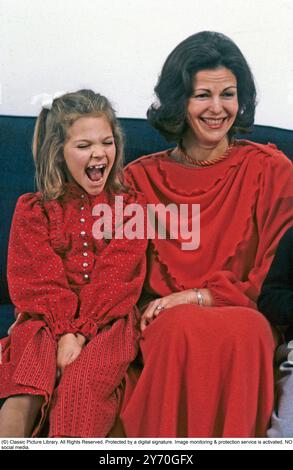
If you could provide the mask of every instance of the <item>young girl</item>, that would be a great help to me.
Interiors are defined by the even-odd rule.
[[[37,436],[49,411],[49,436],[58,437],[66,436],[91,437],[106,436],[114,423],[118,408],[119,387],[130,363],[136,357],[138,336],[136,303],[139,297],[145,273],[145,259],[146,241],[142,239],[115,238],[112,224],[112,239],[96,239],[93,235],[93,225],[96,219],[92,214],[93,207],[104,203],[113,210],[115,195],[123,195],[123,205],[138,201],[137,196],[124,188],[121,178],[123,151],[123,137],[112,107],[106,98],[88,89],[55,98],[50,109],[42,109],[36,123],[33,146],[38,192],[23,195],[18,200],[11,229],[8,259],[8,279],[11,298],[19,315],[9,337],[1,340],[2,360],[0,366],[0,398],[7,398],[0,412],[0,437]]]

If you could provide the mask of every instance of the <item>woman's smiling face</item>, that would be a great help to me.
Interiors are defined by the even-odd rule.
[[[68,130],[67,135],[67,139],[65,143],[63,153],[66,164],[71,177],[90,195],[98,195],[103,191],[108,177],[115,161],[116,149],[113,133],[110,124],[104,115],[99,116],[87,116],[78,118]]]
[[[187,131],[187,136],[196,140],[197,145],[205,147],[213,147],[218,145],[226,137],[236,118],[239,107],[237,95],[237,81],[235,75],[229,70],[224,67],[220,67],[216,69],[206,70],[202,70],[195,74],[194,81],[194,90],[187,104],[187,120],[189,127]]]

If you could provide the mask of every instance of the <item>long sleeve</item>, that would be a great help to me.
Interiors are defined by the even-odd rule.
[[[90,285],[83,288],[80,294],[80,299],[81,303],[79,320],[77,321],[82,334],[87,337],[91,337],[95,335],[99,329],[112,321],[127,315],[135,306],[139,298],[143,284],[145,273],[145,254],[146,247],[143,240],[138,241],[120,240],[112,240],[102,256],[99,257],[99,261]]]
[[[169,234],[164,240],[157,236],[151,240],[148,252],[148,272],[144,288],[144,292],[153,296],[163,296],[193,287],[210,289],[215,306],[242,306],[255,308],[260,289],[271,263],[280,238],[288,227],[292,225],[293,215],[293,179],[292,164],[288,158],[273,145],[266,145],[245,141],[236,142],[229,157],[224,161],[206,168],[191,168],[176,162],[170,156],[170,150],[139,158],[125,169],[126,182],[136,190],[144,193],[149,204],[162,204],[166,207],[171,204],[180,211],[181,207],[188,207],[189,213],[194,204],[200,207],[199,227],[200,239],[197,248],[191,251],[182,249],[180,237],[173,239]],[[198,229],[198,224],[193,226],[189,215],[189,228]],[[165,224],[163,211],[161,224]]]
[[[78,298],[70,289],[63,266],[62,259],[55,252],[50,244],[48,219],[40,203],[40,197],[36,194],[27,194],[20,197],[17,203],[12,223],[10,236],[8,256],[8,280],[11,299],[18,311],[32,316],[41,315],[49,327],[54,336],[77,331],[74,322],[74,317],[78,308]]]
[[[263,284],[258,302],[259,309],[268,319],[273,325],[289,325],[293,326],[293,225],[284,235],[280,242],[271,266]]]
[[[108,324],[112,321],[125,316],[129,314],[135,306],[139,298],[143,285],[146,269],[146,256],[147,240],[145,234],[145,204],[143,200],[139,198],[137,202],[139,206],[139,211],[141,219],[141,227],[144,226],[144,230],[141,234],[141,238],[133,239],[129,239],[125,233],[122,239],[113,237],[109,242],[105,249],[97,256],[96,265],[92,274],[90,284],[84,286],[80,293],[80,313],[77,322],[81,333],[89,339],[95,335],[99,329]],[[126,226],[124,223],[124,230]]]
[[[229,305],[235,305],[246,306],[255,308],[260,289],[268,270],[280,239],[286,229],[292,225],[293,217],[293,175],[291,162],[279,151],[275,150],[272,156],[265,157],[263,161],[263,169],[258,182],[258,186],[255,190],[258,194],[256,210],[250,215],[256,228],[257,245],[255,253],[247,253],[248,258],[250,255],[254,259],[253,266],[246,275],[246,280],[239,280],[233,271],[226,270],[214,272],[209,278],[205,286],[211,290],[216,306]]]

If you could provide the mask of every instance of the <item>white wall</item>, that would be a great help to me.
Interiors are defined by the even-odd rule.
[[[0,81],[2,93],[0,114],[17,115],[36,115],[40,108],[31,104],[32,97],[38,93],[75,90],[81,87],[90,87],[108,96],[114,104],[120,117],[145,117],[145,113],[153,98],[153,88],[164,60],[176,44],[192,33],[205,29],[221,31],[236,41],[252,67],[259,92],[259,102],[256,119],[257,123],[293,129],[293,0],[52,0],[48,2],[37,0],[0,0]]]

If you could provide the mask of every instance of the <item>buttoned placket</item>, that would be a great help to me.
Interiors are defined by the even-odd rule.
[[[81,224],[85,224],[86,220],[84,215],[82,213],[82,215],[79,220]],[[85,239],[87,235],[86,231],[81,229],[80,236]],[[83,269],[84,268],[86,268],[89,266],[89,262],[88,261],[84,261],[82,264]],[[89,275],[86,271],[83,275],[84,280],[88,281],[89,279]],[[84,240],[82,246],[83,244],[83,248],[87,249],[89,245],[87,241]],[[84,201],[82,201],[82,206],[81,204],[80,209],[81,213],[85,210]],[[87,258],[88,257],[88,253],[85,249],[82,254],[84,258]],[[86,195],[82,194],[81,197],[82,200],[84,200]]]

